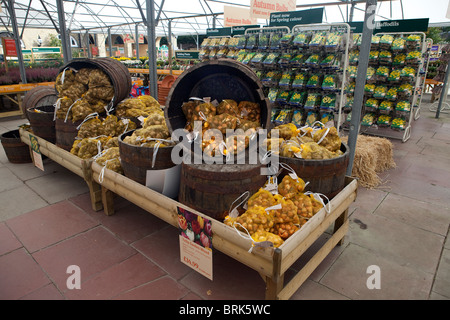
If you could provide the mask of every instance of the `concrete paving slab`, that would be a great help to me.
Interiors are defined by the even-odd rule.
[[[1,167],[0,170],[0,192],[17,188],[18,187],[23,185],[23,181],[18,178],[6,167]]]
[[[377,209],[376,208],[375,214],[400,222],[405,223],[411,226],[436,233],[445,237],[447,234],[450,223],[450,209],[439,206],[432,203],[414,199],[411,199],[407,197],[390,193]]]
[[[321,284],[311,280],[307,280],[293,295],[290,300],[349,300],[349,298],[341,294],[336,292]]]
[[[445,237],[396,220],[375,214],[368,213],[361,210],[357,210],[351,215],[348,237],[349,242],[371,250],[383,257],[400,265],[405,266],[433,274],[438,266],[440,256]]]
[[[20,179],[24,181],[30,180],[35,178],[60,171],[62,169],[66,170],[62,166],[48,158],[47,159],[43,159],[44,171],[43,171],[36,167],[33,163],[21,164],[6,163],[5,166],[11,171]]]
[[[9,219],[40,208],[46,207],[48,203],[29,187],[23,184],[22,185],[14,189],[7,190],[0,193],[0,221],[5,221]]]
[[[26,181],[26,184],[38,194],[46,201],[51,204],[64,200],[89,191],[86,182],[81,177],[66,169],[61,167],[61,170],[57,172]]]
[[[433,279],[433,274],[421,271],[416,268],[397,263],[389,258],[385,258],[382,254],[355,244],[350,244],[319,283],[342,295],[354,300],[418,300],[428,299]],[[377,266],[371,268],[378,268],[371,270],[369,266]],[[375,285],[379,283],[379,289]]]
[[[433,288],[433,292],[437,293],[450,299],[450,249],[444,249],[442,253],[442,257],[440,261],[439,267],[438,267],[434,284]]]

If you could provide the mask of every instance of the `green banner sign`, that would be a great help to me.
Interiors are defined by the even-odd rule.
[[[199,58],[199,51],[175,51],[175,57],[176,59],[189,60],[198,60]]]
[[[32,53],[38,54],[53,53],[59,53],[61,52],[61,48],[59,47],[35,47],[37,48],[32,48]]]
[[[240,35],[245,34],[245,31],[250,28],[260,28],[260,26],[258,25],[244,25],[240,26],[235,26],[231,27],[232,29],[232,35]]]
[[[206,32],[206,34],[208,37],[215,36],[231,36],[232,33],[231,28],[231,27],[228,27],[224,28],[208,28]]]
[[[270,19],[269,26],[286,26],[292,29],[296,25],[309,24],[322,23],[323,14],[324,8],[317,8],[313,9],[298,11],[276,12],[270,14]]]
[[[423,19],[412,19],[394,20],[380,21],[376,21],[375,24],[374,34],[379,33],[397,33],[420,32],[427,32],[428,28],[429,21],[428,17]],[[363,33],[363,22],[349,22],[352,32],[357,33]]]
[[[356,33],[362,33],[363,31],[363,22],[348,22],[348,23],[350,27],[351,32]]]

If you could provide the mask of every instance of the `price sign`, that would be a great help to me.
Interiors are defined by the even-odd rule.
[[[180,253],[181,261],[185,264],[209,279],[213,281],[212,264],[212,251],[207,249],[196,243],[180,235]]]
[[[30,146],[32,151],[33,161],[33,162],[35,166],[45,172],[42,159],[42,154],[41,156],[39,144],[37,139],[34,135],[30,134]]]
[[[179,237],[180,247],[180,261],[209,279],[213,281],[212,264],[212,240],[211,221],[182,208],[178,207],[178,222],[180,233]]]

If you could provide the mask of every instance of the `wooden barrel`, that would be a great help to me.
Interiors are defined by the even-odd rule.
[[[54,105],[44,105],[46,106],[41,106],[27,109],[27,118],[29,119],[31,128],[33,132],[36,136],[40,137],[49,142],[54,144],[56,141],[56,133],[54,117],[55,109]]]
[[[33,88],[26,92],[26,93],[21,104],[21,109],[24,114],[29,120],[27,110],[33,108],[42,106],[53,105],[57,101],[58,97],[55,88],[48,86],[38,86]]]
[[[20,134],[19,130],[17,129],[4,133],[0,136],[1,142],[9,162],[17,164],[24,163],[28,163],[32,162],[29,146],[21,141]]]
[[[222,221],[225,217],[225,212],[229,210],[234,201],[245,192],[249,191],[250,195],[258,191],[267,181],[267,175],[261,175],[261,168],[264,166],[260,164],[187,164],[183,163],[181,168],[180,189],[178,201],[215,219]]]
[[[131,130],[119,136],[119,150],[121,163],[125,176],[143,185],[146,185],[147,170],[159,170],[168,169],[174,167],[175,165],[171,159],[171,154],[174,147],[166,147],[158,148],[155,158],[155,162],[153,166],[153,155],[156,148],[148,147],[143,147],[129,144],[124,142],[125,137],[131,135],[135,130]]]
[[[216,59],[199,63],[183,72],[175,81],[172,85],[166,100],[165,109],[166,122],[170,132],[180,128],[184,128],[186,124],[186,118],[180,106],[192,97],[202,98],[206,97],[210,97],[212,101],[216,100],[220,102],[225,99],[232,99],[239,103],[241,101],[249,101],[259,103],[261,110],[261,126],[268,129],[270,125],[270,120],[271,108],[269,100],[265,97],[262,84],[255,72],[245,65],[232,59]]]
[[[296,173],[298,177],[309,183],[306,187],[306,191],[324,194],[330,200],[340,192],[344,188],[346,172],[349,162],[349,147],[343,143],[341,145],[341,150],[344,154],[336,158],[320,160],[312,160],[295,158],[281,157],[279,159],[280,163],[284,163],[291,167]],[[279,183],[288,172],[284,169],[278,178]]]
[[[108,75],[114,88],[114,92],[113,107],[126,98],[128,98],[131,90],[132,85],[131,76],[127,68],[124,64],[117,60],[107,57],[101,58],[92,58],[74,59],[70,61],[66,64],[60,68],[60,72],[67,68],[71,68],[77,70],[84,68],[100,69]]]
[[[70,152],[76,137],[77,137],[78,133],[77,127],[82,123],[82,121],[78,121],[74,123],[70,120],[65,121],[61,119],[55,119],[55,145],[65,150]]]

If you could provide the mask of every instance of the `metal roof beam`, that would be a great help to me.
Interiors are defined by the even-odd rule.
[[[25,19],[23,24],[22,29],[20,36],[20,40],[22,38],[26,24],[26,23],[29,13],[32,1],[33,0],[30,0],[29,3],[26,14]]]
[[[48,16],[52,23],[54,27],[58,34],[59,33],[60,33],[59,29],[57,25],[50,14],[46,6],[43,1],[44,0],[40,0],[41,3]]]

